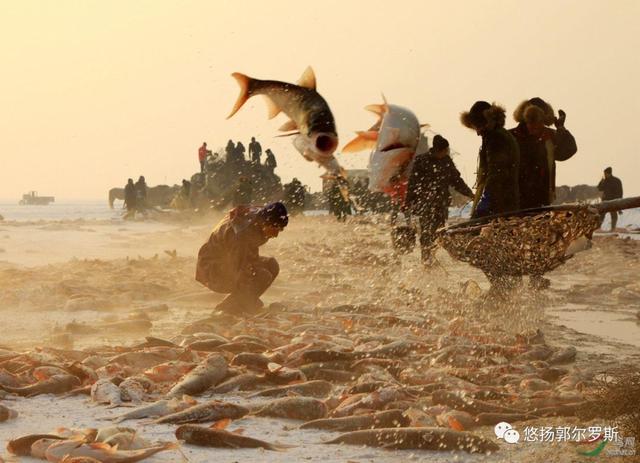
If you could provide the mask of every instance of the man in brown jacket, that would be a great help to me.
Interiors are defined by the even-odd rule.
[[[271,285],[279,273],[279,265],[275,258],[259,256],[259,247],[263,245],[271,238],[275,238],[288,225],[288,216],[286,208],[282,202],[276,202],[261,208],[238,207],[230,211],[217,225],[208,240],[199,250],[196,272],[196,280],[215,292],[229,294],[224,300],[216,306],[217,310],[240,313],[259,310],[263,305],[260,297]]]

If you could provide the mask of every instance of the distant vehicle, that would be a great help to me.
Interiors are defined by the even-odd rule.
[[[23,199],[19,201],[19,205],[47,205],[55,201],[55,198],[52,196],[38,196],[37,191],[32,191],[26,194],[23,194],[22,198]]]

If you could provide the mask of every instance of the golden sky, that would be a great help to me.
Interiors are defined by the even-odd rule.
[[[273,139],[285,116],[269,122],[263,100],[253,98],[230,121],[225,119],[239,92],[231,73],[237,70],[253,77],[295,81],[308,64],[314,67],[319,91],[332,107],[342,145],[358,130],[368,128],[375,120],[363,107],[379,100],[382,91],[390,102],[412,108],[422,123],[430,123],[461,154],[453,157],[468,183],[473,184],[479,138],[459,123],[459,113],[479,99],[499,102],[507,107],[511,128],[513,108],[523,99],[539,96],[567,112],[566,127],[574,133],[580,150],[571,160],[558,164],[558,184],[595,183],[609,164],[623,181],[626,194],[640,194],[640,167],[635,117],[640,111],[640,61],[640,1],[500,1],[496,0],[450,1],[238,1],[0,0],[0,173],[0,199],[16,200],[30,188],[60,198],[104,199],[110,186],[123,186],[127,178],[145,175],[149,184],[178,183],[198,169],[197,148],[205,139],[213,149],[224,146],[229,138],[247,143],[252,135],[274,151],[280,164],[277,171],[286,182],[294,175],[317,189],[321,169],[301,158],[288,139]],[[366,167],[367,153],[337,156],[346,167]]]

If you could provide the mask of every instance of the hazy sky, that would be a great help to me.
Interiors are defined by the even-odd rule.
[[[380,100],[381,90],[390,102],[411,108],[421,121],[447,137],[460,155],[454,158],[468,184],[473,182],[480,138],[459,124],[459,113],[480,98],[507,106],[509,127],[513,126],[512,111],[521,100],[539,95],[568,113],[566,125],[576,137],[579,149],[575,157],[558,165],[558,184],[595,183],[609,164],[624,183],[626,194],[640,194],[640,169],[636,117],[640,112],[640,1],[329,1],[92,1],[56,1],[0,0],[0,198],[16,200],[29,189],[63,198],[105,198],[111,186],[123,186],[127,178],[144,174],[149,184],[176,183],[198,170],[197,148],[205,139],[212,148],[223,146],[230,137],[247,145],[252,134],[274,151],[280,164],[277,171],[286,182],[294,175],[317,189],[322,170],[301,158],[288,139],[273,139],[285,116],[269,121],[263,99],[251,99],[232,120],[224,120],[237,96],[238,86],[230,74],[236,70],[255,77],[295,81],[308,64],[315,69],[319,91],[332,107],[342,145],[358,130],[369,127],[375,120],[363,107]],[[366,167],[367,153],[338,156],[346,167]]]

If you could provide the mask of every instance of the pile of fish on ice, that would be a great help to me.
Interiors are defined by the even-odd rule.
[[[271,443],[251,437],[251,423],[266,416],[300,421],[300,428],[316,428],[340,433],[325,444],[367,445],[392,449],[418,449],[442,451],[495,452],[500,446],[474,432],[477,428],[553,416],[573,416],[586,400],[582,390],[595,374],[564,366],[575,361],[576,348],[557,349],[546,345],[542,332],[518,335],[489,330],[463,317],[445,320],[435,314],[385,310],[378,307],[342,305],[318,314],[281,308],[249,319],[217,314],[189,325],[173,339],[148,338],[139,345],[70,350],[43,347],[27,352],[0,349],[0,420],[19,420],[19,403],[39,394],[86,395],[93,404],[108,408],[128,407],[111,419],[117,423],[174,425],[176,439],[186,445],[234,448],[259,448],[284,451],[297,442]],[[178,442],[149,442],[132,427],[117,425],[99,429],[42,430],[35,435],[17,436],[6,445],[10,453],[55,461],[138,461],[157,452],[177,448]],[[225,430],[231,420],[242,420],[247,436]],[[245,398],[239,402],[224,399],[227,394]]]

